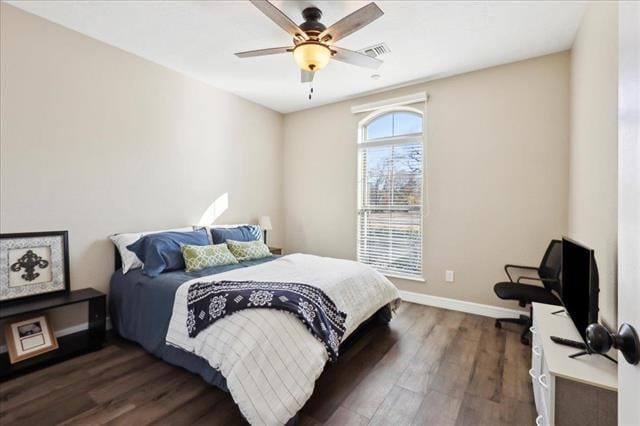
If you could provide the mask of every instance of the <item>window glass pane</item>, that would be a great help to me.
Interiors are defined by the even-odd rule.
[[[366,149],[362,151],[361,156],[361,174],[364,179],[364,187],[362,187],[363,204],[369,206],[387,206],[391,204],[391,195],[390,186],[392,169],[391,152],[391,147],[387,146],[380,146]]]
[[[377,146],[359,148],[359,180],[358,184],[360,196],[358,218],[358,260],[384,273],[411,276],[420,276],[422,269],[422,182],[423,178],[422,143],[399,141]]]
[[[393,134],[393,114],[389,113],[381,116],[377,118],[367,125],[366,130],[365,139],[375,139],[387,137],[391,137]]]
[[[393,146],[393,168],[392,172],[393,182],[393,206],[405,206],[409,207],[421,205],[422,191],[422,148],[420,144],[405,144]]]
[[[393,135],[395,136],[419,133],[423,132],[422,131],[422,117],[417,114],[409,112],[393,112],[394,117],[393,124]]]
[[[410,112],[405,112],[399,111],[385,114],[375,119],[366,126],[365,131],[365,140],[370,140],[412,134],[422,133],[422,117],[418,114]]]

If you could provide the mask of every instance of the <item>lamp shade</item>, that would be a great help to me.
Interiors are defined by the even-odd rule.
[[[271,230],[272,228],[272,226],[271,221],[269,216],[261,216],[259,220],[259,226],[260,226],[262,230]]]
[[[317,71],[325,67],[331,58],[331,52],[328,47],[320,43],[311,41],[298,44],[295,48],[293,52],[294,59],[300,68],[307,71]]]

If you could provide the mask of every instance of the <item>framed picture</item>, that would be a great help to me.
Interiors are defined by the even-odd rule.
[[[9,302],[46,295],[68,292],[70,287],[69,280],[68,235],[67,231],[0,234],[0,303]]]
[[[5,325],[5,338],[11,364],[13,364],[24,360],[58,348],[58,342],[49,325],[46,316],[43,315],[36,317]]]

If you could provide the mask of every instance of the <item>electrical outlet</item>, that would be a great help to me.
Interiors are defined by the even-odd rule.
[[[445,277],[446,282],[454,282],[454,271],[450,270],[446,270]]]

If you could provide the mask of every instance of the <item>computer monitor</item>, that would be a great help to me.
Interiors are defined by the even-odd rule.
[[[598,304],[599,282],[597,267],[593,250],[579,243],[568,238],[562,238],[562,249],[561,296],[564,307],[574,323],[581,336],[585,340],[586,329],[589,324],[598,322]]]

